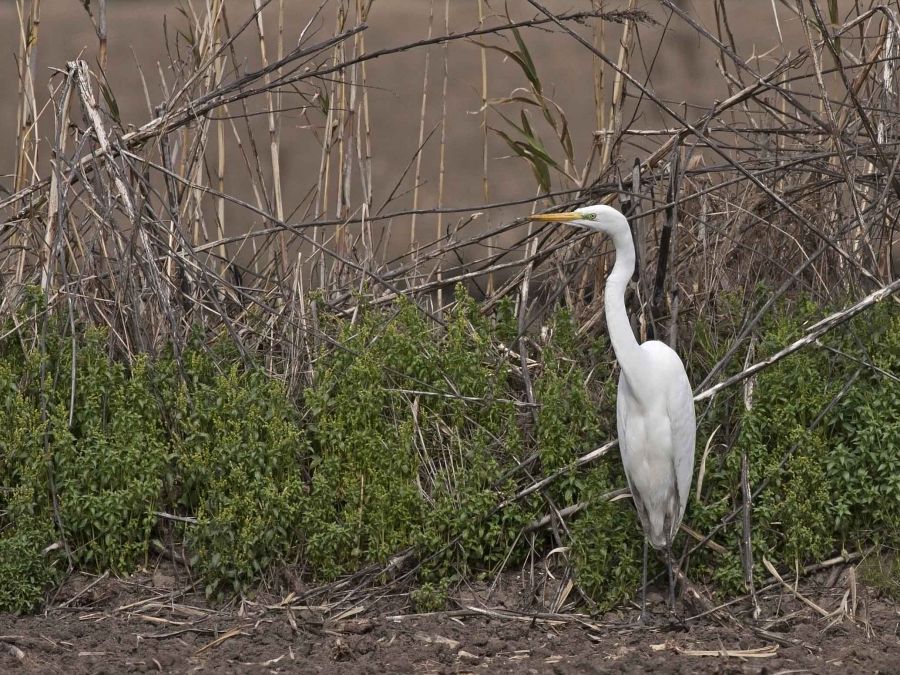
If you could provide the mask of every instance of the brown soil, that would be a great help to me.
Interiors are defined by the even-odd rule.
[[[900,673],[899,613],[897,604],[876,597],[872,591],[857,587],[856,612],[848,584],[824,588],[822,583],[810,581],[800,591],[827,612],[840,608],[843,600],[847,611],[825,618],[787,594],[762,597],[762,615],[755,627],[765,627],[777,616],[784,620],[768,627],[769,635],[761,637],[747,624],[700,619],[678,628],[668,621],[658,593],[650,594],[658,626],[641,629],[633,624],[637,612],[628,609],[598,618],[572,615],[531,615],[501,608],[511,598],[493,593],[494,609],[462,609],[428,615],[398,615],[383,601],[355,614],[335,609],[301,607],[297,602],[262,598],[224,610],[209,607],[200,597],[173,590],[173,571],[161,568],[154,572],[123,579],[74,576],[53,599],[53,607],[40,616],[0,616],[0,672],[95,673],[149,672],[396,673],[582,673],[635,672],[692,673]]]

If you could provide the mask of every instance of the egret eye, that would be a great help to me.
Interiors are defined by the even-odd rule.
[[[597,214],[588,212],[589,213],[585,213],[581,214],[583,219],[588,220],[594,220],[596,219],[596,215]]]

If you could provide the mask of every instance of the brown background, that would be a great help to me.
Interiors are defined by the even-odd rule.
[[[109,4],[109,62],[107,76],[125,123],[139,126],[151,118],[136,63],[142,64],[153,105],[163,100],[159,71],[172,83],[164,26],[173,44],[177,30],[188,25],[175,2],[158,0],[112,0]],[[649,86],[690,119],[729,94],[717,67],[718,51],[676,16],[667,22],[668,12],[657,3],[646,0],[636,4],[661,22],[655,26],[641,26],[631,72],[643,77],[655,55]],[[407,167],[417,147],[425,52],[424,48],[375,60],[367,65],[371,111],[375,205],[379,206]],[[447,138],[448,144],[444,206],[476,206],[482,202],[482,146],[480,126],[480,49],[472,41],[457,41],[448,46]],[[558,30],[526,30],[524,34],[548,93],[567,113],[580,163],[585,160],[596,124],[593,84],[593,56],[582,46]],[[77,0],[43,0],[37,50],[38,97],[46,102],[51,70],[80,55],[96,68],[97,40],[90,18]],[[777,11],[786,50],[793,53],[806,43],[798,22],[781,4],[758,0],[728,0],[728,17],[741,54],[764,72],[784,55],[772,12]],[[1,0],[0,5],[0,80],[4,83],[0,109],[0,188],[11,190],[15,155],[17,18],[14,0]],[[287,215],[315,183],[319,165],[319,144],[306,119],[296,112],[281,113],[283,188]],[[375,0],[365,36],[367,51],[398,45],[427,37],[429,0]],[[494,134],[489,141],[489,201],[528,198],[536,190],[530,171]],[[494,51],[488,52],[490,96],[502,97],[527,84],[519,68]],[[444,48],[432,46],[425,130],[430,130],[441,119],[441,92]],[[421,207],[436,206],[439,129],[424,150]],[[285,44],[291,49],[317,2],[286,1]],[[477,28],[477,0],[451,0],[451,31]],[[514,20],[538,15],[525,0],[491,3],[489,22],[504,23],[506,7]],[[242,164],[232,151],[225,191],[245,199],[251,196]],[[651,103],[632,105],[635,128],[655,128],[672,125]],[[259,46],[251,29],[237,47],[246,70],[260,66]],[[713,2],[680,2],[708,30],[716,32]],[[315,42],[332,35],[337,1],[331,1],[313,28]],[[230,26],[240,26],[252,9],[252,0],[226,0]],[[252,215],[229,208],[228,229],[233,233],[251,225]],[[590,9],[590,0],[546,2],[555,11]],[[277,1],[266,12],[270,53],[274,56]],[[605,50],[615,59],[620,27],[609,24]],[[434,35],[443,33],[444,1],[434,2]],[[525,207],[490,212],[483,217],[493,222],[522,213]],[[658,140],[644,138],[625,154],[646,155]],[[38,128],[42,138],[53,132],[52,115],[46,113]],[[268,146],[263,116],[255,120],[260,146]],[[386,210],[408,207],[412,198],[408,192]],[[626,2],[605,2],[604,9],[624,8]],[[257,96],[250,109],[261,110],[266,101]],[[409,225],[406,221],[393,224],[395,236]],[[424,217],[419,226],[431,234],[433,226]],[[503,127],[502,121],[492,112],[489,124]],[[589,27],[572,25],[590,40]],[[412,188],[412,171],[403,184],[406,191]],[[322,115],[314,113],[309,119],[321,123]],[[502,38],[491,36],[492,44],[503,44]]]

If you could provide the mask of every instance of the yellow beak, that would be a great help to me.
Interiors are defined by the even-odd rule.
[[[535,214],[529,218],[534,221],[562,222],[578,220],[582,218],[581,214],[574,212],[561,212],[557,213]]]

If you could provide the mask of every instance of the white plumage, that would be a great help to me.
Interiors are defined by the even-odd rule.
[[[672,349],[659,341],[648,341],[639,346],[646,374],[633,377],[622,370],[619,379],[617,401],[617,423],[620,451],[626,476],[645,535],[654,548],[663,549],[673,540],[684,514],[692,479],[695,438],[695,420],[692,391],[682,362]]]

